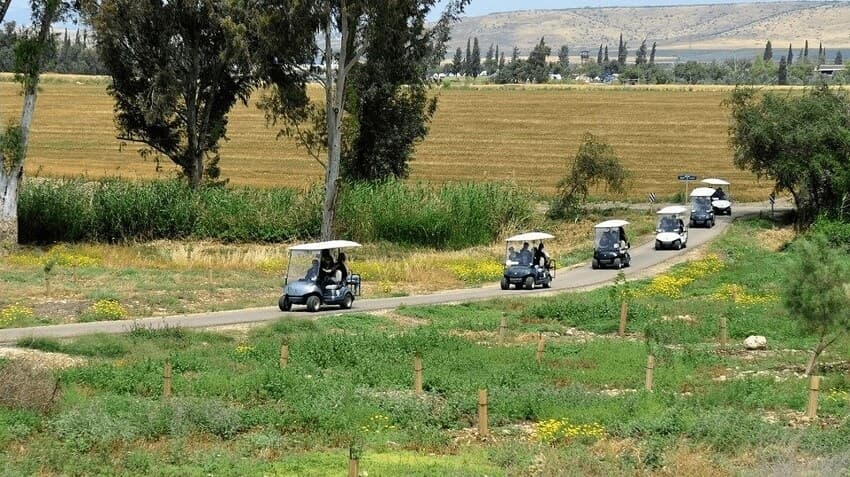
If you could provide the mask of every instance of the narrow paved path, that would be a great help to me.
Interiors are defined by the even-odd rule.
[[[374,299],[358,299],[351,310],[341,310],[336,307],[325,308],[315,313],[306,312],[301,306],[290,312],[281,312],[277,306],[259,308],[115,321],[80,323],[21,328],[0,329],[0,344],[13,344],[19,339],[31,337],[65,338],[98,333],[115,334],[127,332],[137,328],[149,328],[154,329],[171,327],[204,328],[270,321],[289,316],[317,318],[321,316],[392,309],[404,305],[428,305],[461,302],[479,301],[504,296],[519,296],[531,294],[550,294],[554,292],[577,291],[611,284],[617,275],[618,270],[592,270],[588,262],[574,267],[558,271],[550,289],[518,290],[512,289],[504,291],[497,285],[438,292],[433,294]],[[735,207],[733,217],[718,217],[716,225],[711,229],[691,228],[689,232],[688,247],[679,251],[671,250],[655,251],[653,242],[631,247],[631,267],[623,269],[627,277],[634,279],[650,276],[669,266],[686,258],[686,254],[719,236],[731,224],[732,218],[759,213],[764,210],[761,206],[750,205]],[[276,303],[278,296],[270,296],[268,301]]]

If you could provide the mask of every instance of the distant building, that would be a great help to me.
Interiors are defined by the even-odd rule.
[[[824,65],[818,65],[815,69],[815,71],[823,75],[828,76],[832,76],[836,72],[842,71],[845,69],[845,65],[842,64],[838,65],[831,64],[833,65],[822,64]]]

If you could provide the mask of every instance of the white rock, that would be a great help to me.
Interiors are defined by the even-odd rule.
[[[767,340],[764,336],[756,335],[747,337],[744,341],[744,345],[747,350],[752,350],[765,349],[767,344]]]

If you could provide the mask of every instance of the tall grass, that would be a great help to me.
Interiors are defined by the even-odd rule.
[[[347,188],[343,195],[340,217],[349,235],[364,241],[385,241],[402,244],[432,246],[438,248],[459,248],[492,242],[503,228],[511,225],[528,223],[533,211],[530,196],[515,186],[490,183],[473,184],[469,183],[448,183],[436,188],[427,184],[406,184],[399,182],[388,182],[381,184],[357,184]]]
[[[20,238],[23,243],[144,241],[162,239],[210,239],[228,242],[277,242],[314,239],[318,236],[321,221],[322,187],[313,187],[302,190],[287,188],[272,189],[208,187],[193,191],[177,181],[132,182],[118,179],[87,181],[80,179],[30,181],[24,186],[19,205]],[[504,227],[526,223],[533,212],[529,196],[516,186],[492,184],[448,184],[436,187],[425,184],[408,185],[400,182],[388,182],[379,185],[360,184],[343,187],[338,204],[338,236],[367,242],[382,241],[439,248],[455,248],[490,243]]]

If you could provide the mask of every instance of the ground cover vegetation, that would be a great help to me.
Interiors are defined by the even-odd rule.
[[[739,223],[699,257],[662,275],[678,279],[673,286],[646,281],[628,283],[629,321],[625,337],[616,337],[619,305],[610,287],[587,293],[530,298],[509,298],[474,304],[402,308],[390,314],[329,317],[314,321],[292,319],[233,333],[138,329],[124,336],[95,336],[66,341],[28,340],[18,345],[80,358],[84,362],[26,382],[49,390],[60,376],[57,395],[40,394],[43,405],[0,407],[1,472],[12,475],[36,473],[74,475],[105,473],[171,475],[267,473],[281,475],[322,475],[345,472],[350,449],[370,475],[542,475],[557,475],[568,469],[582,475],[687,474],[698,475],[835,474],[847,464],[843,454],[850,442],[848,422],[847,338],[825,352],[820,368],[822,393],[816,419],[805,419],[807,387],[804,366],[817,337],[805,332],[798,318],[787,313],[779,297],[783,286],[771,279],[795,261],[795,247],[786,247],[795,234],[764,220]],[[477,389],[488,388],[491,437],[483,438],[475,432]],[[413,394],[412,359],[419,352],[424,362],[423,396]],[[739,343],[755,332],[767,336],[768,349],[746,352]],[[647,353],[656,356],[654,392],[643,390]],[[167,359],[173,368],[173,397],[163,400],[162,368]],[[728,319],[730,344],[725,350],[717,345],[719,318]],[[3,360],[0,365],[6,374],[25,366],[21,360]],[[290,346],[287,367],[279,367],[280,343]],[[534,359],[540,334],[547,340],[540,363]],[[508,328],[501,338],[498,325],[504,317]]]
[[[220,240],[130,240],[112,244],[88,242],[25,246],[0,258],[0,279],[4,292],[0,300],[0,311],[5,310],[0,327],[17,327],[108,319],[131,319],[135,317],[268,306],[270,298],[277,295],[286,269],[289,243],[224,243]],[[437,249],[430,245],[403,244],[402,237],[391,241],[372,238],[349,257],[350,269],[362,275],[364,297],[400,296],[495,283],[501,278],[505,250],[502,242],[488,238],[480,244],[451,250]],[[525,227],[550,231],[558,237],[548,245],[559,269],[587,260],[591,253],[592,225],[611,213],[630,219],[637,242],[654,230],[654,218],[639,210],[593,210],[576,222],[553,222],[535,214],[523,223]],[[372,220],[394,222],[388,214],[397,207],[402,211],[411,203],[422,204],[425,199],[419,196],[411,197],[391,188],[380,195],[391,199],[396,192],[404,203],[379,209],[384,212],[358,211],[365,217],[352,232],[374,235]],[[465,203],[486,202],[489,211],[497,201],[487,196],[485,187],[473,194],[465,186],[441,192]],[[498,236],[511,235],[519,230],[517,224],[505,223]],[[96,304],[104,311],[122,308],[125,313],[96,313]],[[453,224],[464,221],[462,211],[448,223]],[[466,225],[485,228],[477,217]],[[399,222],[413,227],[413,217],[407,217]],[[455,235],[468,241],[474,234]],[[421,216],[435,222],[432,212]],[[312,223],[318,228],[317,213]]]

